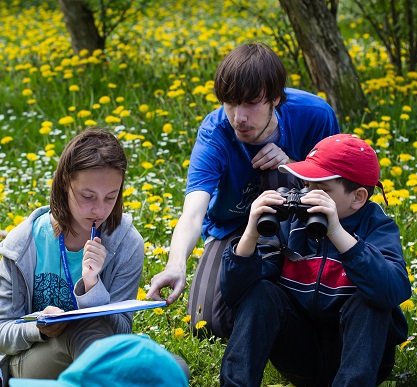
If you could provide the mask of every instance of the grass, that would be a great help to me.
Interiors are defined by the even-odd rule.
[[[11,2],[0,1],[0,21],[2,28],[0,45],[0,229],[8,231],[17,225],[36,207],[47,204],[51,179],[60,153],[70,138],[90,124],[106,125],[121,141],[130,160],[124,196],[126,211],[132,214],[134,222],[146,241],[146,256],[139,296],[143,296],[153,275],[161,271],[167,262],[171,235],[182,209],[188,161],[198,128],[204,116],[219,105],[211,90],[215,70],[222,57],[235,46],[244,42],[263,41],[278,51],[290,70],[289,85],[315,92],[305,75],[305,69],[293,67],[284,48],[277,46],[268,29],[247,13],[237,12],[231,1],[155,1],[145,15],[135,15],[137,20],[120,26],[108,40],[106,51],[76,56],[72,52],[68,35],[60,11],[43,5],[31,6],[27,2],[15,0]],[[396,364],[390,379],[385,385],[400,385],[409,386],[417,384],[416,335],[416,249],[417,174],[415,170],[417,147],[417,73],[409,73],[402,77],[396,77],[378,40],[359,21],[352,25],[348,15],[342,15],[341,24],[345,40],[359,73],[371,110],[362,119],[343,117],[341,127],[344,132],[355,133],[370,142],[376,150],[380,159],[382,179],[390,204],[385,210],[399,225],[413,293],[412,298],[403,305],[410,327],[410,338],[398,351]],[[186,308],[189,288],[202,248],[201,241],[187,262],[187,286],[179,301],[167,308],[137,313],[134,322],[134,332],[145,332],[172,351],[184,357],[190,366],[193,386],[217,386],[221,359],[226,343],[211,337],[199,339],[191,335]],[[267,365],[262,386],[287,385],[272,366]],[[268,9],[272,15],[276,2],[261,0],[257,7]],[[373,200],[382,203],[382,196],[377,193]]]

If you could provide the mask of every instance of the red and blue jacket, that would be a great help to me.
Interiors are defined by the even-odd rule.
[[[332,321],[339,319],[339,309],[354,292],[360,292],[366,301],[378,308],[392,308],[395,319],[404,327],[405,319],[397,305],[411,297],[411,288],[402,251],[398,226],[391,218],[386,215],[378,204],[369,201],[358,212],[340,221],[343,228],[359,241],[354,246],[341,255],[327,237],[319,241],[309,238],[305,231],[305,225],[294,217],[281,223],[280,241],[302,257],[311,256],[310,258],[291,260],[270,244],[259,244],[253,255],[249,257],[237,256],[234,251],[239,239],[234,239],[224,252],[220,281],[222,295],[227,307],[236,307],[246,292],[250,290],[256,282],[266,279],[274,282],[291,294],[297,305],[313,320]]]

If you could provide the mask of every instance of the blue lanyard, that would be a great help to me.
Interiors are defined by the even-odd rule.
[[[59,243],[61,255],[61,258],[66,278],[70,292],[72,299],[73,305],[75,310],[79,309],[78,308],[77,302],[74,293],[74,287],[70,272],[69,270],[64,241],[64,235],[61,233],[59,236]]]

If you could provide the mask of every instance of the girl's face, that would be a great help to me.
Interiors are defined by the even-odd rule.
[[[95,220],[97,229],[103,223],[112,212],[122,185],[123,175],[121,171],[111,168],[105,168],[103,169],[93,169],[77,172],[71,181],[68,191],[68,203],[72,218],[72,225],[75,231],[79,234],[83,234],[91,231],[92,224]]]

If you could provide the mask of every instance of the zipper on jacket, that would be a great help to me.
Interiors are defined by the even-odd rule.
[[[28,283],[23,271],[16,261],[14,262],[17,269],[20,273],[21,274],[25,284],[28,297],[28,299],[26,305],[27,306],[29,311],[28,313],[31,313],[32,309],[32,295],[29,288]]]
[[[325,238],[322,243],[322,249],[323,255],[322,260],[319,271],[317,275],[314,293],[313,300],[313,314],[315,320],[317,316],[317,308],[319,292],[319,288],[321,280],[322,273],[327,259],[328,247],[328,240],[329,239]]]

